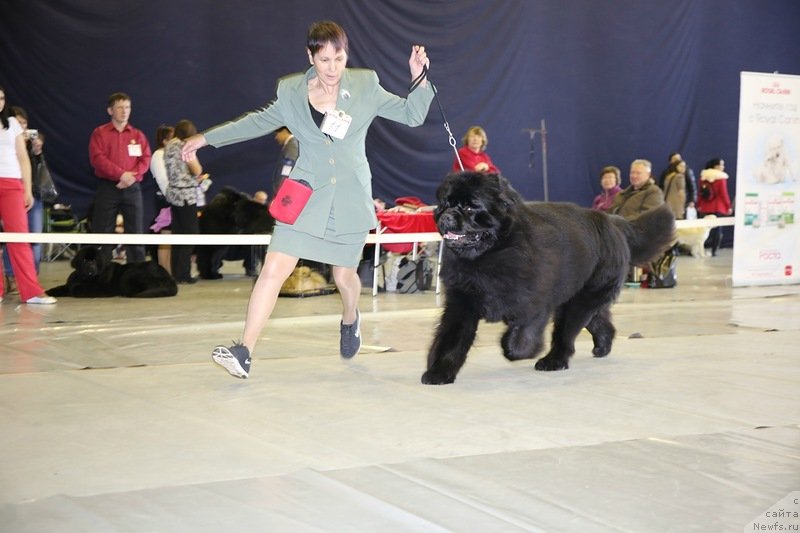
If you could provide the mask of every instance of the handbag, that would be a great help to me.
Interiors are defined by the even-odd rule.
[[[303,180],[298,180],[286,178],[282,182],[269,206],[269,212],[273,217],[277,221],[288,224],[294,224],[307,203],[313,191],[309,183]]]
[[[399,262],[396,291],[404,294],[421,292],[431,289],[433,278],[433,268],[428,257],[421,255],[417,260],[413,260],[407,257],[403,257]]]
[[[651,263],[647,280],[649,288],[674,288],[677,284],[677,268],[678,246],[674,245],[659,258]]]
[[[43,158],[36,168],[34,190],[43,203],[53,204],[59,195],[46,163]]]

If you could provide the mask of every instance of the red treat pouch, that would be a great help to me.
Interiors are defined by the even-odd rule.
[[[293,224],[301,213],[308,201],[313,191],[309,183],[303,180],[297,180],[286,178],[280,186],[275,196],[270,204],[269,211],[272,216],[278,221],[288,224]]]

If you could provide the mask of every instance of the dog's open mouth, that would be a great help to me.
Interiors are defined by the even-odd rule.
[[[479,242],[481,239],[481,233],[455,233],[451,231],[442,234],[443,239],[454,245],[461,246],[467,246]]]

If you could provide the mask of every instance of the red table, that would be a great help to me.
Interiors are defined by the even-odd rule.
[[[381,226],[385,229],[385,233],[420,233],[437,232],[438,230],[434,220],[432,211],[409,213],[399,212],[381,211],[376,214]],[[413,242],[405,243],[388,243],[380,245],[386,250],[392,252],[402,254],[411,252],[413,248]]]

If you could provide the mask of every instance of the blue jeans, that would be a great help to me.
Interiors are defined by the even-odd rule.
[[[27,213],[28,223],[28,231],[32,233],[42,233],[44,225],[44,209],[41,200],[34,198],[34,204]],[[35,267],[38,274],[39,266],[41,259],[41,251],[42,247],[41,243],[33,243],[31,246],[33,253]],[[13,276],[9,255],[6,250],[5,244],[3,247],[3,269],[6,276]]]

